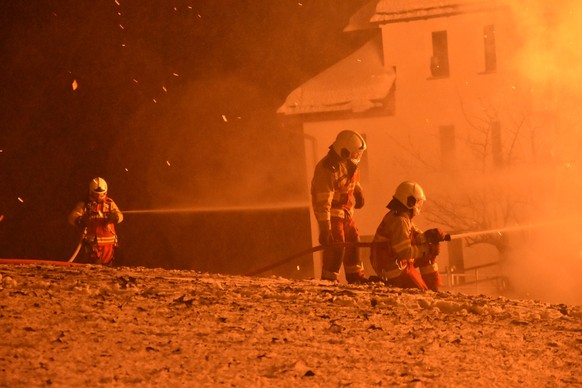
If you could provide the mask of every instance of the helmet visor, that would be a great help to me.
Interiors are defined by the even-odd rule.
[[[350,158],[351,160],[354,164],[358,164],[360,161],[364,151],[363,150],[360,150],[353,152],[350,154]]]
[[[424,200],[420,199],[418,200],[417,200],[415,205],[414,206],[413,210],[415,215],[419,215],[423,206],[424,202]]]
[[[105,199],[106,195],[105,191],[101,193],[92,191],[90,194],[90,199],[94,201],[102,201]]]

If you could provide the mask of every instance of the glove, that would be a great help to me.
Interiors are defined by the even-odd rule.
[[[329,222],[330,221],[319,222],[319,243],[323,246],[327,246],[333,244],[334,241],[333,236],[331,230],[331,226]]]
[[[360,191],[356,191],[354,192],[355,202],[355,209],[361,209],[364,205],[364,197],[362,192]]]
[[[440,242],[445,241],[446,234],[440,229],[438,228],[433,228],[435,229],[430,229],[424,232],[424,237],[425,235],[426,241],[430,244],[435,244]]]
[[[81,227],[86,227],[88,224],[90,216],[89,215],[86,211],[85,213],[84,213],[76,219],[76,224]]]
[[[111,212],[109,213],[107,218],[109,223],[117,224],[119,220],[119,214],[116,212]]]

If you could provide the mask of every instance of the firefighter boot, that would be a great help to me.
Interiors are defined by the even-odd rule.
[[[334,282],[337,282],[339,277],[339,273],[326,270],[325,268],[322,268],[322,272],[321,277],[322,280],[326,280]]]
[[[440,273],[437,271],[433,271],[435,272],[425,273],[422,274],[422,278],[430,290],[431,290],[438,293],[438,287],[442,285]]]
[[[359,271],[361,272],[350,273],[346,273],[346,279],[348,283],[349,284],[361,284],[366,283],[369,281],[368,280],[365,276],[363,271]]]

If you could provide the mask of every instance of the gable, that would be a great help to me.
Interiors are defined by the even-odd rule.
[[[383,67],[381,37],[378,35],[349,56],[308,81],[291,92],[277,112],[287,115],[344,111],[353,112],[363,112],[373,108],[382,107],[386,98],[389,94],[395,79],[395,73],[393,69]]]
[[[401,22],[424,19],[449,16],[468,13],[480,12],[497,8],[503,4],[504,0],[374,0],[367,4],[352,16],[348,25],[344,31],[352,31],[372,28],[381,24]]]

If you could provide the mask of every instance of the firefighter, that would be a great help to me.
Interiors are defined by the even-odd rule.
[[[82,243],[84,247],[84,256],[80,261],[88,263],[106,265],[112,265],[114,257],[114,250],[117,245],[117,235],[115,229],[115,225],[121,223],[123,219],[123,215],[113,200],[107,196],[108,188],[106,181],[103,178],[97,177],[90,181],[88,198],[84,201],[79,202],[74,209],[69,215],[68,219],[69,223],[83,229]]]
[[[437,291],[441,281],[436,258],[440,251],[440,241],[445,241],[445,233],[437,228],[428,230],[424,232],[417,228],[412,219],[419,214],[426,198],[422,188],[417,182],[405,181],[398,186],[392,199],[387,206],[389,210],[380,223],[375,234],[371,251],[371,263],[378,276],[387,284],[402,288],[414,288]]]
[[[339,133],[331,146],[326,156],[316,164],[311,186],[312,203],[319,230],[319,243],[325,247],[323,251],[322,280],[338,281],[340,268],[343,262],[347,283],[358,283],[365,282],[364,269],[357,247],[345,247],[332,246],[333,243],[356,242],[360,240],[359,233],[353,218],[355,209],[361,209],[364,204],[364,197],[360,183],[360,171],[358,164],[366,148],[366,143],[364,139],[359,133],[349,130],[344,130]]]

